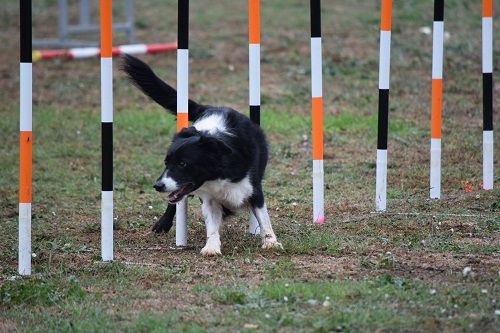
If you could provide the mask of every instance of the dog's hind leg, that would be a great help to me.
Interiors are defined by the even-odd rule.
[[[176,205],[174,204],[168,204],[167,208],[165,212],[162,216],[154,225],[152,229],[155,233],[159,233],[163,232],[168,233],[171,228],[172,228],[173,222],[174,217],[176,212]]]
[[[260,228],[260,232],[262,239],[263,244],[262,248],[266,249],[270,249],[274,248],[283,249],[282,244],[278,242],[278,241],[272,227],[267,208],[264,202],[263,194],[261,189],[257,189],[251,199],[250,198],[251,209],[258,221]]]
[[[205,218],[206,229],[207,235],[207,241],[205,247],[201,250],[201,254],[205,256],[212,256],[221,254],[221,244],[219,230],[222,224],[223,210],[221,205],[213,200],[206,198],[202,199],[202,211]]]

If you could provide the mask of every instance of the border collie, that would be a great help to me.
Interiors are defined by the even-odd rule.
[[[195,195],[200,198],[206,226],[207,242],[200,254],[209,256],[221,254],[220,229],[223,218],[239,208],[249,207],[259,222],[263,244],[261,248],[282,248],[273,231],[265,203],[262,188],[262,181],[268,158],[268,152],[266,140],[263,131],[247,117],[233,109],[199,104],[189,99],[188,110],[188,119],[193,124],[175,134],[164,160],[165,169],[154,185],[156,191],[168,193],[169,204],[164,214],[153,227],[154,232],[168,232],[172,226],[176,203],[188,195]],[[173,115],[176,115],[177,95],[175,90],[156,76],[149,66],[133,56],[125,55],[123,59],[122,68],[134,85]]]

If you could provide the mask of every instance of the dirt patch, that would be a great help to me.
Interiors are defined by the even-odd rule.
[[[495,276],[500,266],[500,257],[496,255],[480,255],[476,254],[460,255],[449,252],[430,253],[423,251],[412,251],[404,249],[395,249],[394,252],[384,250],[378,253],[357,254],[337,256],[313,255],[294,255],[286,256],[269,253],[257,254],[251,260],[247,258],[239,259],[223,257],[219,258],[204,258],[197,251],[189,250],[161,250],[129,251],[117,253],[117,261],[140,266],[153,270],[176,267],[189,271],[189,277],[176,279],[176,282],[193,284],[208,282],[215,284],[221,284],[233,281],[245,282],[249,285],[255,285],[269,280],[273,273],[273,265],[279,264],[280,260],[289,259],[294,264],[289,273],[283,276],[293,276],[293,280],[324,280],[369,278],[388,272],[396,276],[432,282],[453,280],[458,282],[462,277],[462,272],[465,267],[471,267],[476,278],[485,279]]]
[[[458,256],[454,253],[429,253],[418,251],[402,251],[395,253],[395,261],[394,274],[400,275],[411,278],[417,278],[428,282],[451,281],[460,281],[463,277],[462,273],[465,267],[471,267],[474,276],[479,279],[495,277],[500,264],[500,257],[495,255],[485,255],[473,254]]]

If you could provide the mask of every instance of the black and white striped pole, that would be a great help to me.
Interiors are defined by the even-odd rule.
[[[488,190],[493,189],[494,177],[494,158],[493,153],[494,149],[493,128],[493,7],[492,0],[483,0],[482,15],[482,55],[483,89],[483,189]]]

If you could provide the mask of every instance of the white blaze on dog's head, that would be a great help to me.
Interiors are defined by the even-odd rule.
[[[168,176],[168,170],[165,170],[164,172],[158,180],[155,185],[155,189],[158,185],[158,187],[163,187],[165,193],[166,192],[171,192],[175,191],[180,188],[176,181],[172,178]]]
[[[228,134],[224,116],[221,114],[214,114],[201,118],[192,125],[199,131],[205,131],[212,135],[219,133],[226,133]]]

